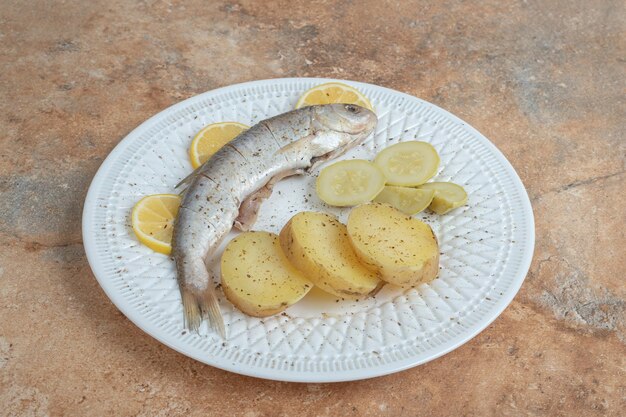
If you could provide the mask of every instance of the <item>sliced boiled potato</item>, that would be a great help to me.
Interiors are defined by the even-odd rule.
[[[319,288],[329,293],[340,297],[368,295],[378,289],[382,283],[375,272],[371,271],[361,264],[350,243],[345,225],[339,222],[337,218],[327,214],[315,212],[302,212],[295,215],[282,229],[280,235],[280,242],[288,260]]]
[[[431,202],[435,193],[434,190],[410,188],[411,187],[385,186],[383,190],[375,197],[374,202],[387,203],[406,214],[411,215],[417,214],[427,208]]]
[[[221,259],[221,285],[228,300],[244,313],[257,317],[264,317],[279,313],[305,296],[314,285],[288,261],[281,248],[278,235],[267,232],[255,232],[243,233],[234,238],[226,247]]]
[[[385,184],[385,178],[381,170],[370,161],[356,159],[340,161],[325,168],[320,172],[316,182],[316,191],[321,200],[330,205],[337,206],[352,206],[371,201],[383,188]]]
[[[423,184],[417,189],[428,190],[433,190],[435,193],[432,201],[428,207],[437,214],[444,214],[454,209],[464,205],[467,201],[467,193],[461,186],[450,182],[432,182],[430,183]]]
[[[374,162],[383,172],[389,185],[410,186],[416,186],[424,183],[434,176],[437,171],[440,160],[438,155],[433,146],[428,143],[419,141],[406,141],[390,146],[379,152],[375,158]]]
[[[413,287],[432,280],[437,276],[439,268],[439,252],[437,240],[431,228],[425,223],[406,215],[387,204],[369,203],[357,207],[352,210],[348,218],[347,229],[350,240],[357,254],[362,261],[379,272],[382,280],[392,284],[404,287]]]

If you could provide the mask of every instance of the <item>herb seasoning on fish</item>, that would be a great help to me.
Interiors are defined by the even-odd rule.
[[[182,297],[185,326],[191,330],[197,331],[203,319],[208,318],[213,328],[225,339],[225,332],[223,320],[210,276],[204,261],[213,255],[218,246],[234,225],[241,230],[248,230],[255,221],[261,202],[270,195],[273,185],[282,178],[309,170],[318,163],[339,156],[349,149],[363,142],[375,128],[377,121],[374,113],[362,107],[349,104],[329,104],[301,108],[260,122],[231,141],[180,183],[188,185],[175,222],[172,247],[172,255],[176,263],[178,281]]]

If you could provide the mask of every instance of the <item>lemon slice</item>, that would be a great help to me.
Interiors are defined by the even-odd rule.
[[[434,190],[435,192],[433,199],[429,207],[431,210],[438,214],[444,214],[454,209],[463,205],[467,202],[467,193],[461,186],[450,182],[430,182],[432,183],[423,184],[417,189],[430,190]]]
[[[192,166],[196,169],[205,162],[224,145],[229,142],[241,133],[249,128],[249,126],[236,122],[221,122],[208,125],[196,134],[190,146],[189,153]]]
[[[374,163],[380,167],[387,179],[387,184],[391,185],[408,186],[416,186],[424,183],[436,173],[439,163],[439,157],[433,146],[425,142],[417,141],[409,141],[396,144],[386,148],[379,153],[375,158]]]
[[[381,170],[375,165],[369,161],[356,159],[354,160],[347,160],[338,162],[323,169],[318,176],[316,183],[316,187],[317,193],[321,200],[330,205],[337,206],[352,206],[370,201],[384,188],[385,182],[385,178]]]
[[[417,214],[427,208],[433,199],[436,191],[429,189],[418,189],[407,187],[389,186],[385,186],[383,190],[374,198],[374,202],[386,203],[403,212],[406,214],[411,215]]]
[[[319,85],[308,90],[300,97],[295,107],[296,109],[307,106],[316,105],[338,103],[355,104],[366,108],[373,111],[373,108],[369,100],[355,88],[345,84],[336,82],[331,82]]]
[[[177,215],[181,200],[181,196],[174,194],[157,194],[144,197],[133,207],[131,218],[132,228],[140,242],[157,252],[169,255],[171,252],[171,243],[174,221]]]

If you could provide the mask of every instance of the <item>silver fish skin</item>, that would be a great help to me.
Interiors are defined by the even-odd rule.
[[[263,199],[271,194],[271,186],[277,181],[286,176],[302,173],[319,163],[332,158],[363,142],[375,128],[377,121],[376,115],[368,109],[350,104],[330,104],[297,109],[262,121],[241,134],[223,147],[189,177],[182,181],[188,183],[175,223],[172,244],[172,255],[176,264],[178,282],[182,298],[185,326],[193,331],[197,331],[203,319],[208,318],[213,329],[225,338],[224,324],[211,277],[205,264],[235,224],[242,230],[247,230],[255,220],[258,208]]]

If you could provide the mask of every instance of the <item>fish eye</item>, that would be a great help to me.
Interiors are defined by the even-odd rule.
[[[348,112],[353,113],[357,113],[359,112],[359,108],[356,106],[350,104],[347,104],[346,106],[345,104],[345,108]]]

